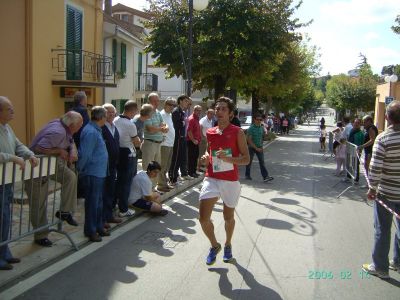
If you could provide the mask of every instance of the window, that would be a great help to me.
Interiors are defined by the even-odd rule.
[[[71,6],[67,5],[66,12],[66,54],[67,80],[82,80],[82,29],[83,16],[82,12],[75,8]]]
[[[128,22],[129,22],[129,15],[127,14],[122,14],[121,16],[123,21]]]

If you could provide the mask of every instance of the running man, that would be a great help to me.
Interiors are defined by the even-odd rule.
[[[239,178],[238,165],[247,165],[250,161],[246,138],[243,130],[229,123],[235,107],[232,100],[225,97],[220,97],[216,102],[215,111],[218,122],[218,126],[208,129],[206,134],[207,138],[207,150],[202,159],[207,168],[202,188],[200,194],[200,223],[205,234],[211,243],[211,247],[206,260],[207,266],[215,263],[216,257],[221,249],[221,245],[216,239],[214,232],[214,228],[211,218],[211,213],[216,202],[221,198],[224,205],[223,212],[225,223],[226,238],[223,261],[228,262],[233,261],[232,252],[231,241],[235,225],[234,212],[239,200],[241,188]]]

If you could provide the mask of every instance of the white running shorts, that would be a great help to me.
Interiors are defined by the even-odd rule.
[[[240,197],[241,186],[239,181],[230,181],[211,178],[209,177],[205,177],[200,193],[199,200],[203,200],[217,197],[222,199],[223,203],[227,206],[234,209],[237,205]]]

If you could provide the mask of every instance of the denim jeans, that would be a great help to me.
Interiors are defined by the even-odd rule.
[[[131,157],[124,155],[120,150],[120,158],[117,170],[117,191],[116,195],[118,199],[118,205],[120,212],[126,212],[128,209],[128,199],[130,191],[131,183],[133,178],[137,172],[137,157]],[[123,147],[119,150],[124,149]]]
[[[100,232],[104,231],[103,214],[102,215],[103,202],[102,198],[103,196],[104,182],[105,178],[101,178],[93,176],[83,176],[82,181],[84,185],[85,197],[85,213],[84,234],[89,237],[96,234],[96,232]]]
[[[377,270],[388,272],[389,262],[388,255],[389,255],[391,235],[391,231],[393,215],[388,211],[380,204],[376,200],[374,203],[374,219],[375,237],[373,251],[372,256],[373,262]],[[386,200],[383,200],[381,195],[378,194],[379,199],[380,199],[389,207],[397,213],[400,214],[400,203],[391,202]],[[400,239],[400,232],[398,229],[396,233],[398,239]],[[400,225],[399,220],[396,218],[397,229]],[[396,252],[395,257],[396,259]]]
[[[10,204],[13,198],[13,193],[12,184],[7,184],[4,186],[0,186],[0,242],[6,241],[9,237],[11,217]],[[3,266],[7,264],[7,260],[13,257],[11,253],[7,243],[7,245],[0,246],[0,266]]]
[[[105,179],[103,197],[103,221],[105,222],[109,222],[113,217],[113,211],[115,198],[116,186],[116,181],[117,171],[115,166],[109,166],[108,175]]]
[[[262,152],[257,152],[254,148],[250,147],[249,146],[250,161],[248,165],[246,167],[245,175],[246,177],[250,177],[250,171],[254,155],[255,153],[259,161],[259,164],[262,177],[264,178],[268,177],[268,172],[265,166],[264,159],[264,153]]]

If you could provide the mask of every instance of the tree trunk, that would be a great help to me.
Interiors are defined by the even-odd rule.
[[[273,102],[273,100],[272,96],[268,95],[267,97],[266,110],[266,115],[268,115],[270,110],[271,110]]]
[[[259,99],[258,90],[253,90],[252,93],[252,114],[253,116],[257,113],[259,112]]]
[[[214,100],[216,100],[220,97],[224,95],[225,88],[226,84],[226,81],[222,76],[218,75],[216,77],[215,75],[214,88]]]

